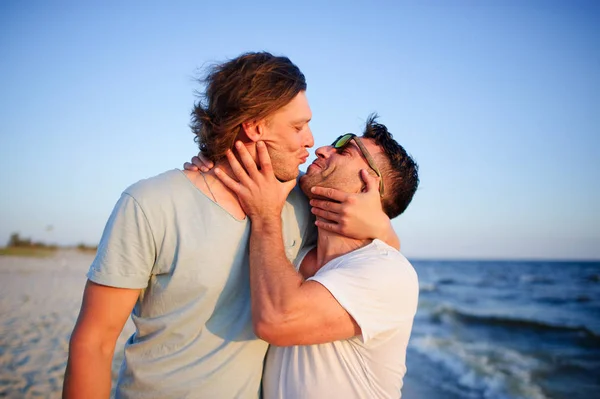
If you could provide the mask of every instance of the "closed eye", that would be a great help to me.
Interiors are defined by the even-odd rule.
[[[338,154],[345,155],[349,155],[350,153],[349,149],[347,145],[344,146],[340,148],[337,148],[336,151]]]

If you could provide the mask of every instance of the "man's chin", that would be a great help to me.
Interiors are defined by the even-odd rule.
[[[282,182],[293,180],[298,178],[299,172],[299,171],[296,167],[296,169],[288,171],[284,171],[280,173],[276,173],[275,175],[278,180]]]
[[[308,180],[306,174],[304,174],[300,177],[299,182],[299,184],[300,188],[305,195],[309,198],[313,195],[310,190],[311,190],[312,186]]]

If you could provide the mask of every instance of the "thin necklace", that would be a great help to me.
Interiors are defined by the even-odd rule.
[[[209,184],[208,183],[204,173],[201,170],[200,173],[201,174],[206,185],[215,203],[218,203],[214,194]]]

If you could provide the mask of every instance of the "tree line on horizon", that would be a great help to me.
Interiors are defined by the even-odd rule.
[[[55,244],[49,244],[39,241],[35,242],[30,239],[32,238],[22,238],[19,233],[12,233],[7,244],[7,248],[28,248],[33,249],[56,250],[62,248]],[[82,251],[96,251],[98,246],[92,246],[81,243],[74,247]]]

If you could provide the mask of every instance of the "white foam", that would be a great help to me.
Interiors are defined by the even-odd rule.
[[[476,392],[486,399],[514,399],[518,398],[537,399],[547,399],[541,389],[533,380],[533,373],[541,364],[535,359],[506,348],[499,347],[489,342],[461,342],[453,338],[441,338],[428,335],[411,339],[411,346],[418,352],[436,363],[441,365],[456,376],[458,385]]]
[[[419,289],[420,291],[425,292],[431,292],[436,290],[437,288],[435,284],[431,283],[427,284],[428,283],[421,283]]]

